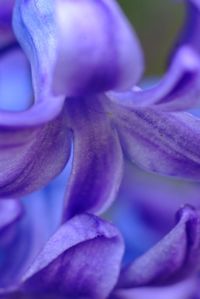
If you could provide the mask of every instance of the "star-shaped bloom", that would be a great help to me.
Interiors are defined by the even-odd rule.
[[[115,1],[99,1],[87,0],[71,1],[17,0],[14,15],[14,26],[16,35],[31,64],[34,98],[34,103],[28,110],[17,112],[0,111],[0,196],[5,197],[17,197],[37,189],[46,184],[63,169],[73,150],[73,166],[65,197],[66,205],[64,220],[78,213],[100,213],[108,207],[115,197],[121,182],[123,170],[123,154],[133,162],[148,170],[168,175],[196,179],[200,179],[200,132],[199,119],[188,113],[174,111],[185,109],[198,102],[200,94],[200,63],[198,37],[199,33],[200,5],[199,1],[190,0],[186,1],[188,12],[184,31],[171,56],[170,64],[164,76],[156,86],[148,90],[141,90],[136,87],[143,71],[143,56],[137,36],[118,5]]]

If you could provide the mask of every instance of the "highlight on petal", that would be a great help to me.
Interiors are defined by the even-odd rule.
[[[71,127],[74,141],[73,148],[73,159],[72,170],[66,194],[66,204],[64,214],[64,220],[69,218],[77,214],[85,212],[90,212],[99,213],[105,210],[112,202],[119,188],[121,181],[123,169],[123,158],[121,148],[116,130],[112,128],[111,124],[101,103],[104,98],[97,97],[77,98],[72,98],[67,101],[68,115],[69,122]]]
[[[15,5],[14,14],[14,26],[16,35],[19,40],[29,59],[31,64],[32,79],[34,94],[34,104],[25,111],[16,112],[4,111],[0,110],[0,126],[9,127],[34,127],[51,121],[57,117],[63,111],[65,96],[53,96],[50,92],[52,73],[52,68],[54,60],[55,50],[55,36],[53,33],[55,30],[55,25],[53,21],[54,2],[49,1],[44,3],[42,0],[38,2],[32,1],[17,0]],[[45,35],[45,43],[43,43],[44,39]]]
[[[16,45],[13,49],[9,48],[2,54],[0,62],[0,164],[0,196],[5,197],[18,197],[34,191],[48,183],[54,177],[62,171],[69,157],[70,151],[69,133],[67,130],[67,120],[65,116],[65,109],[62,105],[61,101],[56,102],[50,101],[52,104],[47,105],[47,101],[53,98],[46,94],[44,98],[40,98],[40,102],[35,105],[31,106],[33,98],[31,79],[29,66],[24,54]],[[44,85],[44,94],[47,90]],[[16,111],[7,111],[12,109]]]
[[[150,88],[144,89],[137,89],[124,93],[109,93],[111,100],[115,102],[122,103],[134,108],[141,107],[146,107],[151,106],[157,109],[169,111],[174,111],[185,110],[189,108],[197,105],[200,101],[200,59],[195,52],[191,48],[187,47],[182,47],[176,54],[173,61],[168,70],[161,80],[154,86]]]
[[[148,171],[161,173],[161,174],[179,177],[196,180],[200,180],[200,119],[188,113],[181,112],[177,113],[168,113],[156,111],[156,109],[131,109],[124,106],[116,106],[116,105],[111,108],[116,111],[113,113],[114,121],[120,136],[121,143],[128,158],[139,166]]]
[[[0,201],[0,234],[1,234],[3,230],[7,229],[8,227],[14,223],[20,218],[22,211],[22,207],[18,201],[11,199],[3,200],[2,198]]]
[[[200,44],[199,40],[200,24],[200,1],[198,0],[184,0],[184,2],[186,6],[186,18],[185,23],[181,32],[177,43],[174,52],[174,54],[177,48],[182,46],[183,45],[188,45],[192,47],[199,55],[200,53]]]
[[[15,5],[14,22],[15,31],[31,63],[32,77],[32,81],[29,75],[21,79],[20,88],[22,94],[16,91],[15,105],[17,112],[6,111],[2,108],[11,108],[3,105],[0,110],[0,126],[7,127],[34,127],[51,121],[57,117],[62,112],[65,98],[52,96],[49,91],[51,76],[52,72],[50,71],[53,60],[54,49],[52,36],[49,32],[53,33],[54,24],[49,20],[47,27],[47,17],[53,14],[48,11],[49,5],[45,10],[46,4],[41,10],[39,15],[38,12],[40,7],[36,7],[32,0],[24,3],[24,0],[18,0]],[[8,91],[6,88],[7,84],[12,84],[12,76],[9,76],[6,86],[5,85],[4,84],[3,93],[0,100],[2,104],[7,103]],[[40,60],[37,54],[41,49],[41,45],[38,41],[38,39],[43,33],[46,38],[44,51],[40,53],[45,53]],[[27,92],[27,87],[29,88],[33,83],[34,97],[28,105],[26,102],[25,96]],[[9,55],[12,49],[17,46],[16,43],[8,45],[1,50],[0,54]],[[45,18],[44,31],[40,32],[42,25],[38,25],[37,17],[43,13],[43,18]],[[22,95],[26,105],[22,107],[24,109],[19,109],[18,106]],[[24,28],[27,21],[27,27],[30,26],[30,34]],[[24,56],[22,52],[17,55]],[[35,16],[32,15],[35,8]],[[13,98],[10,92],[9,97]],[[49,0],[47,4],[51,4]],[[31,99],[27,98],[27,102]],[[25,108],[29,108],[23,112]],[[30,8],[29,5],[33,5]],[[30,36],[32,32],[33,36]]]
[[[14,48],[8,49],[5,53],[1,55],[0,62],[0,109],[10,111],[21,111],[27,109],[32,103],[33,96],[31,82],[30,70],[28,62],[24,54],[18,46]]]
[[[102,299],[107,297],[116,283],[120,269],[120,265],[124,247],[121,237],[116,229],[110,224],[96,217],[85,214],[73,218],[59,229],[56,233],[48,242],[35,261],[24,276],[22,288],[23,293],[39,295],[59,295],[65,298],[73,298],[77,297]]]
[[[167,235],[156,245],[145,254],[123,269],[121,273],[118,285],[119,288],[132,288],[137,286],[160,285],[171,284],[185,279],[198,272],[200,267],[200,212],[189,206],[186,206],[180,210],[177,215],[178,222],[168,235]]]
[[[58,94],[62,93],[68,96],[77,96],[90,93],[113,89],[125,89],[129,88],[137,82],[140,77],[143,70],[143,58],[139,42],[131,26],[116,1],[111,0],[105,1],[81,0],[75,1],[63,0],[56,0],[56,6],[57,18],[56,18],[58,42],[58,47],[57,60],[55,66],[55,77],[54,92]]]
[[[52,65],[54,61],[55,51],[55,31],[56,33],[54,18],[54,1],[50,0],[47,2],[43,0],[37,1],[31,0],[27,1],[23,0],[17,0],[15,6],[13,20],[13,22],[15,33],[21,45],[25,51],[30,61],[32,69],[33,77],[33,83],[35,92],[37,97],[39,93],[45,94],[47,93],[48,85],[50,84],[52,72]],[[41,88],[43,84],[45,88]]]
[[[59,174],[64,167],[69,157],[70,151],[70,146],[69,133],[67,130],[67,122],[65,110],[56,119],[45,125],[31,128],[5,128],[0,126],[0,196],[2,197],[21,196],[38,189],[46,184],[58,174]]]
[[[87,85],[94,86],[96,90],[104,88],[108,89],[112,87],[124,89],[133,85],[139,78],[143,69],[143,58],[138,40],[133,30],[117,4],[112,0],[96,3],[90,0],[79,1],[79,3],[68,1],[59,1],[55,2],[51,0],[47,2],[42,0],[36,2],[32,0],[31,1],[17,0],[16,3],[14,17],[14,27],[16,35],[26,52],[31,61],[35,88],[39,93],[43,92],[39,86],[43,82],[46,87],[51,84],[52,68],[57,56],[58,60],[56,71],[62,78],[64,73],[63,60],[66,61],[67,76],[64,76],[64,82],[58,87],[59,79],[56,83],[56,89],[63,89],[64,85],[68,82],[67,91],[68,95],[72,93],[73,89],[78,92],[83,89],[87,89]],[[80,68],[85,72],[86,67],[89,71],[86,80],[77,86],[72,86],[75,84],[70,80],[77,79],[77,75],[83,80],[79,75]],[[80,52],[81,52],[83,59],[80,59]],[[89,14],[90,23],[87,22]],[[45,42],[43,38],[45,35]],[[105,77],[105,70],[107,74]]]

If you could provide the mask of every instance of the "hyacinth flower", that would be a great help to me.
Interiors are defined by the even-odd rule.
[[[135,87],[141,76],[143,68],[143,55],[135,33],[115,1],[104,1],[98,2],[89,0],[79,1],[31,1],[18,0],[15,7],[14,20],[15,33],[31,64],[34,95],[34,102],[30,108],[17,113],[0,110],[0,197],[19,197],[45,185],[63,169],[69,158],[71,149],[73,152],[73,165],[70,179],[65,197],[67,207],[65,211],[64,219],[85,211],[95,213],[104,211],[115,197],[121,181],[123,170],[123,152],[133,162],[150,171],[193,179],[199,179],[199,119],[187,113],[161,112],[161,108],[176,111],[193,105],[199,99],[199,57],[198,44],[200,8],[199,1],[185,0],[188,11],[183,36],[178,42],[165,75],[158,85],[150,90],[142,91]]]
[[[147,251],[127,264],[122,263],[124,251],[123,237],[115,226],[108,222],[91,214],[80,214],[67,221],[60,226],[63,199],[60,193],[64,176],[58,186],[56,181],[51,190],[46,189],[30,196],[22,201],[5,199],[0,201],[1,216],[0,221],[0,270],[3,274],[0,278],[0,299],[31,299],[37,296],[42,299],[86,298],[91,299],[150,299],[163,299],[167,298],[176,299],[194,299],[199,292],[198,273],[200,269],[200,241],[199,237],[200,223],[200,215],[198,210],[190,206],[186,206],[179,210],[176,216],[176,224],[160,241]],[[144,240],[149,236],[143,234]],[[55,211],[60,211],[55,217]]]
[[[1,273],[0,286],[0,298],[35,298],[36,295],[42,298],[75,298],[80,295],[80,298],[103,298],[107,296],[115,284],[118,274],[123,251],[123,241],[118,231],[111,224],[100,219],[94,216],[85,214],[76,216],[70,221],[66,223],[57,230],[46,243],[45,244],[48,227],[48,225],[40,224],[35,222],[38,232],[33,236],[32,227],[22,225],[17,241],[11,239],[11,241],[2,247],[3,261],[1,265]],[[10,218],[10,223],[3,223],[2,231],[7,230],[7,239],[10,231],[16,229],[16,224],[20,225],[20,218],[16,221],[16,212],[14,208],[9,208],[9,200],[1,201],[1,206],[5,204],[4,213],[6,213],[6,204],[8,212],[14,217]],[[49,204],[46,200],[46,214],[42,212],[41,205],[33,211],[40,214],[40,221],[48,218],[47,216]],[[25,243],[27,246],[26,250],[19,250],[21,242]],[[31,210],[30,199],[27,207]],[[34,221],[39,222],[35,213]],[[32,202],[36,202],[38,198],[34,198]],[[15,205],[19,205],[19,201],[15,201]],[[91,254],[93,257],[93,262],[91,262]],[[12,258],[13,249],[15,253]],[[114,259],[109,259],[111,255]],[[45,245],[41,246],[44,242]]]

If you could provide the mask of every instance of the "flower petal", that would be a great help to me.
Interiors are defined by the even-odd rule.
[[[23,47],[26,51],[26,53],[31,63],[31,67],[33,80],[34,99],[34,103],[28,110],[13,113],[13,112],[4,111],[0,110],[0,126],[17,127],[15,126],[25,127],[23,126],[30,127],[37,126],[53,120],[60,114],[63,108],[65,97],[61,96],[57,97],[52,95],[50,91],[52,74],[52,69],[55,51],[53,33],[56,30],[52,21],[54,6],[49,2],[42,6],[42,3],[33,4],[33,1],[27,1],[19,0],[16,1],[14,17],[14,25],[16,34]],[[42,15],[45,19],[45,23],[40,24],[37,17]],[[42,43],[38,42],[45,36],[46,40],[42,48]],[[45,54],[41,57],[37,53],[41,53]]]
[[[40,127],[28,128],[10,128],[0,127],[0,197],[20,196],[40,188],[49,182],[54,177],[62,171],[69,157],[70,150],[69,135],[67,131],[67,123],[65,110],[63,110],[59,117],[45,125],[41,125]]]
[[[16,46],[15,48],[7,48],[7,51],[3,54],[1,54],[0,61],[0,109],[11,111],[19,111],[27,109],[32,103],[33,96],[31,82],[30,71],[28,62],[24,54],[19,47]]]
[[[14,223],[20,218],[22,212],[22,208],[19,202],[15,200],[9,199],[5,200],[0,200],[0,233]]]
[[[177,48],[182,46],[183,45],[189,45],[194,49],[195,49],[198,54],[200,54],[200,44],[199,40],[200,24],[200,1],[198,0],[185,0],[186,10],[187,13],[185,23],[183,27],[182,31],[176,44],[176,46],[174,52],[175,52]]]
[[[24,54],[16,45],[15,48],[8,48],[1,57],[0,62],[0,108],[4,110],[0,112],[0,197],[18,197],[35,190],[46,184],[56,175],[60,172],[66,163],[69,156],[70,149],[69,138],[67,130],[67,121],[65,117],[65,110],[61,111],[60,115],[55,119],[46,124],[37,125],[38,118],[44,121],[42,115],[43,111],[34,111],[37,115],[36,119],[30,108],[30,110],[22,112],[9,112],[5,110],[11,110],[20,111],[26,109],[31,105],[33,95],[32,90],[29,66]],[[33,124],[20,124],[20,120],[25,120],[22,115],[26,115],[26,119],[29,121],[32,119]],[[7,121],[6,125],[2,124],[4,117]]]
[[[3,200],[0,200],[0,250],[8,244],[14,238],[16,230],[16,223],[20,220],[23,213],[23,209],[22,206],[19,201],[13,199],[9,199],[5,200],[1,199]]]
[[[168,113],[156,111],[155,109],[133,109],[122,106],[112,106],[112,112],[115,108],[114,120],[118,130],[124,150],[130,160],[146,170],[172,176],[194,179],[200,179],[200,119],[188,113]]]
[[[127,289],[117,290],[116,291],[113,295],[108,298],[111,299],[170,299],[199,299],[196,297],[198,290],[198,286],[197,282],[194,278],[193,280],[184,281],[178,284],[170,285],[171,286],[153,287],[140,287],[131,289]]]
[[[123,103],[129,106],[134,108],[141,107],[146,107],[151,106],[157,109],[165,111],[174,111],[185,110],[199,104],[200,94],[200,58],[193,49],[185,46],[178,50],[168,70],[161,80],[156,84],[152,87],[145,89],[135,89],[125,93],[109,93],[111,100],[118,103]]]
[[[62,295],[71,298],[80,297],[101,299],[107,297],[117,281],[123,250],[123,242],[117,230],[112,225],[93,216],[87,215],[81,215],[75,217],[61,227],[53,237],[49,241],[23,278],[23,291],[29,293],[41,295]]]
[[[165,110],[172,111],[185,110],[200,103],[200,43],[199,39],[200,29],[200,2],[195,0],[186,0],[187,16],[182,37],[177,44],[172,56],[171,57],[171,61],[166,73],[160,81],[154,86],[150,88],[139,90],[133,90],[125,94],[119,94],[115,93],[111,94],[111,98],[115,101],[119,102],[123,101],[128,105],[135,107],[155,106],[160,109]]]
[[[184,279],[193,274],[197,273],[200,267],[199,263],[200,259],[200,212],[189,206],[186,206],[177,213],[178,223],[171,232],[167,235],[155,246],[146,253],[124,269],[121,273],[118,286],[121,288],[132,288],[136,286],[159,285],[173,283]]]
[[[113,89],[125,89],[129,88],[138,81],[143,70],[143,58],[138,40],[134,32],[116,1],[111,0],[107,1],[93,1],[89,0],[69,1],[63,1],[57,0],[56,5],[57,12],[58,38],[58,56],[55,71],[55,80],[54,89],[56,93],[63,93],[69,96],[73,96]]]
[[[69,184],[66,195],[66,205],[64,219],[74,216],[76,214],[84,212],[103,212],[113,200],[118,190],[121,180],[123,169],[123,159],[121,149],[116,131],[112,128],[101,102],[105,98],[100,98],[96,97],[80,98],[72,98],[67,101],[68,106],[69,120],[73,132],[74,146],[72,172],[70,178]]]
[[[49,238],[58,228],[58,220],[51,213],[51,209],[53,208],[60,211],[60,215],[59,224],[61,221],[61,217],[62,203],[60,199],[62,196],[62,192],[61,187],[57,187],[54,182],[53,187],[54,185],[55,191],[60,188],[60,194],[56,196],[55,192],[53,193],[55,197],[53,202],[48,195],[47,188],[39,192],[34,193],[22,200],[21,202],[23,206],[23,217],[20,218],[18,222],[13,223],[12,228],[15,229],[15,235],[7,245],[0,248],[3,254],[2,266],[0,264],[0,272],[4,274],[0,276],[0,294],[3,287],[6,293],[10,288],[14,288],[21,280],[21,278],[24,273],[44,246]],[[9,217],[9,211],[7,206],[6,216]],[[6,202],[10,200],[3,200]],[[17,201],[18,205],[19,201]]]
[[[36,2],[32,0],[31,1],[17,0],[15,5],[13,21],[15,33],[19,41],[26,53],[30,61],[32,69],[34,90],[36,94],[36,98],[39,97],[43,98],[43,94],[47,94],[48,85],[50,84],[52,73],[52,69],[54,62],[55,50],[56,42],[55,37],[56,30],[54,18],[54,2],[55,1],[51,0],[47,2],[42,0]],[[42,88],[43,85],[46,88]],[[45,37],[45,43],[44,40],[44,35]]]

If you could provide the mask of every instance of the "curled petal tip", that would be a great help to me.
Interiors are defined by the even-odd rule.
[[[197,211],[196,210],[192,205],[188,204],[185,205],[177,211],[176,216],[177,222],[181,220],[182,219],[186,220],[184,219],[190,220],[196,218]]]
[[[179,55],[180,63],[182,63],[182,67],[184,68],[192,71],[198,69],[200,72],[200,59],[196,52],[190,47],[188,46],[184,46],[179,49]]]
[[[69,222],[65,223],[47,243],[32,265],[24,276],[22,288],[26,294],[44,295],[49,296],[55,294],[60,298],[95,298],[99,299],[107,297],[116,283],[119,273],[121,260],[123,253],[124,247],[122,239],[117,230],[110,224],[98,218],[88,214],[73,217]]]
[[[199,268],[200,250],[200,218],[199,211],[188,205],[187,205],[178,211],[178,222],[172,230],[154,247],[123,270],[119,283],[120,287],[131,287],[153,285],[165,286],[179,282],[189,278],[198,273]],[[146,271],[144,273],[144,267]]]
[[[143,58],[138,40],[134,32],[117,4],[113,0],[105,1],[93,1],[89,0],[75,1],[65,1],[57,0],[57,16],[58,56],[55,68],[55,76],[54,93],[66,93],[70,96],[113,89],[125,89],[131,87],[139,78],[143,69]]]

